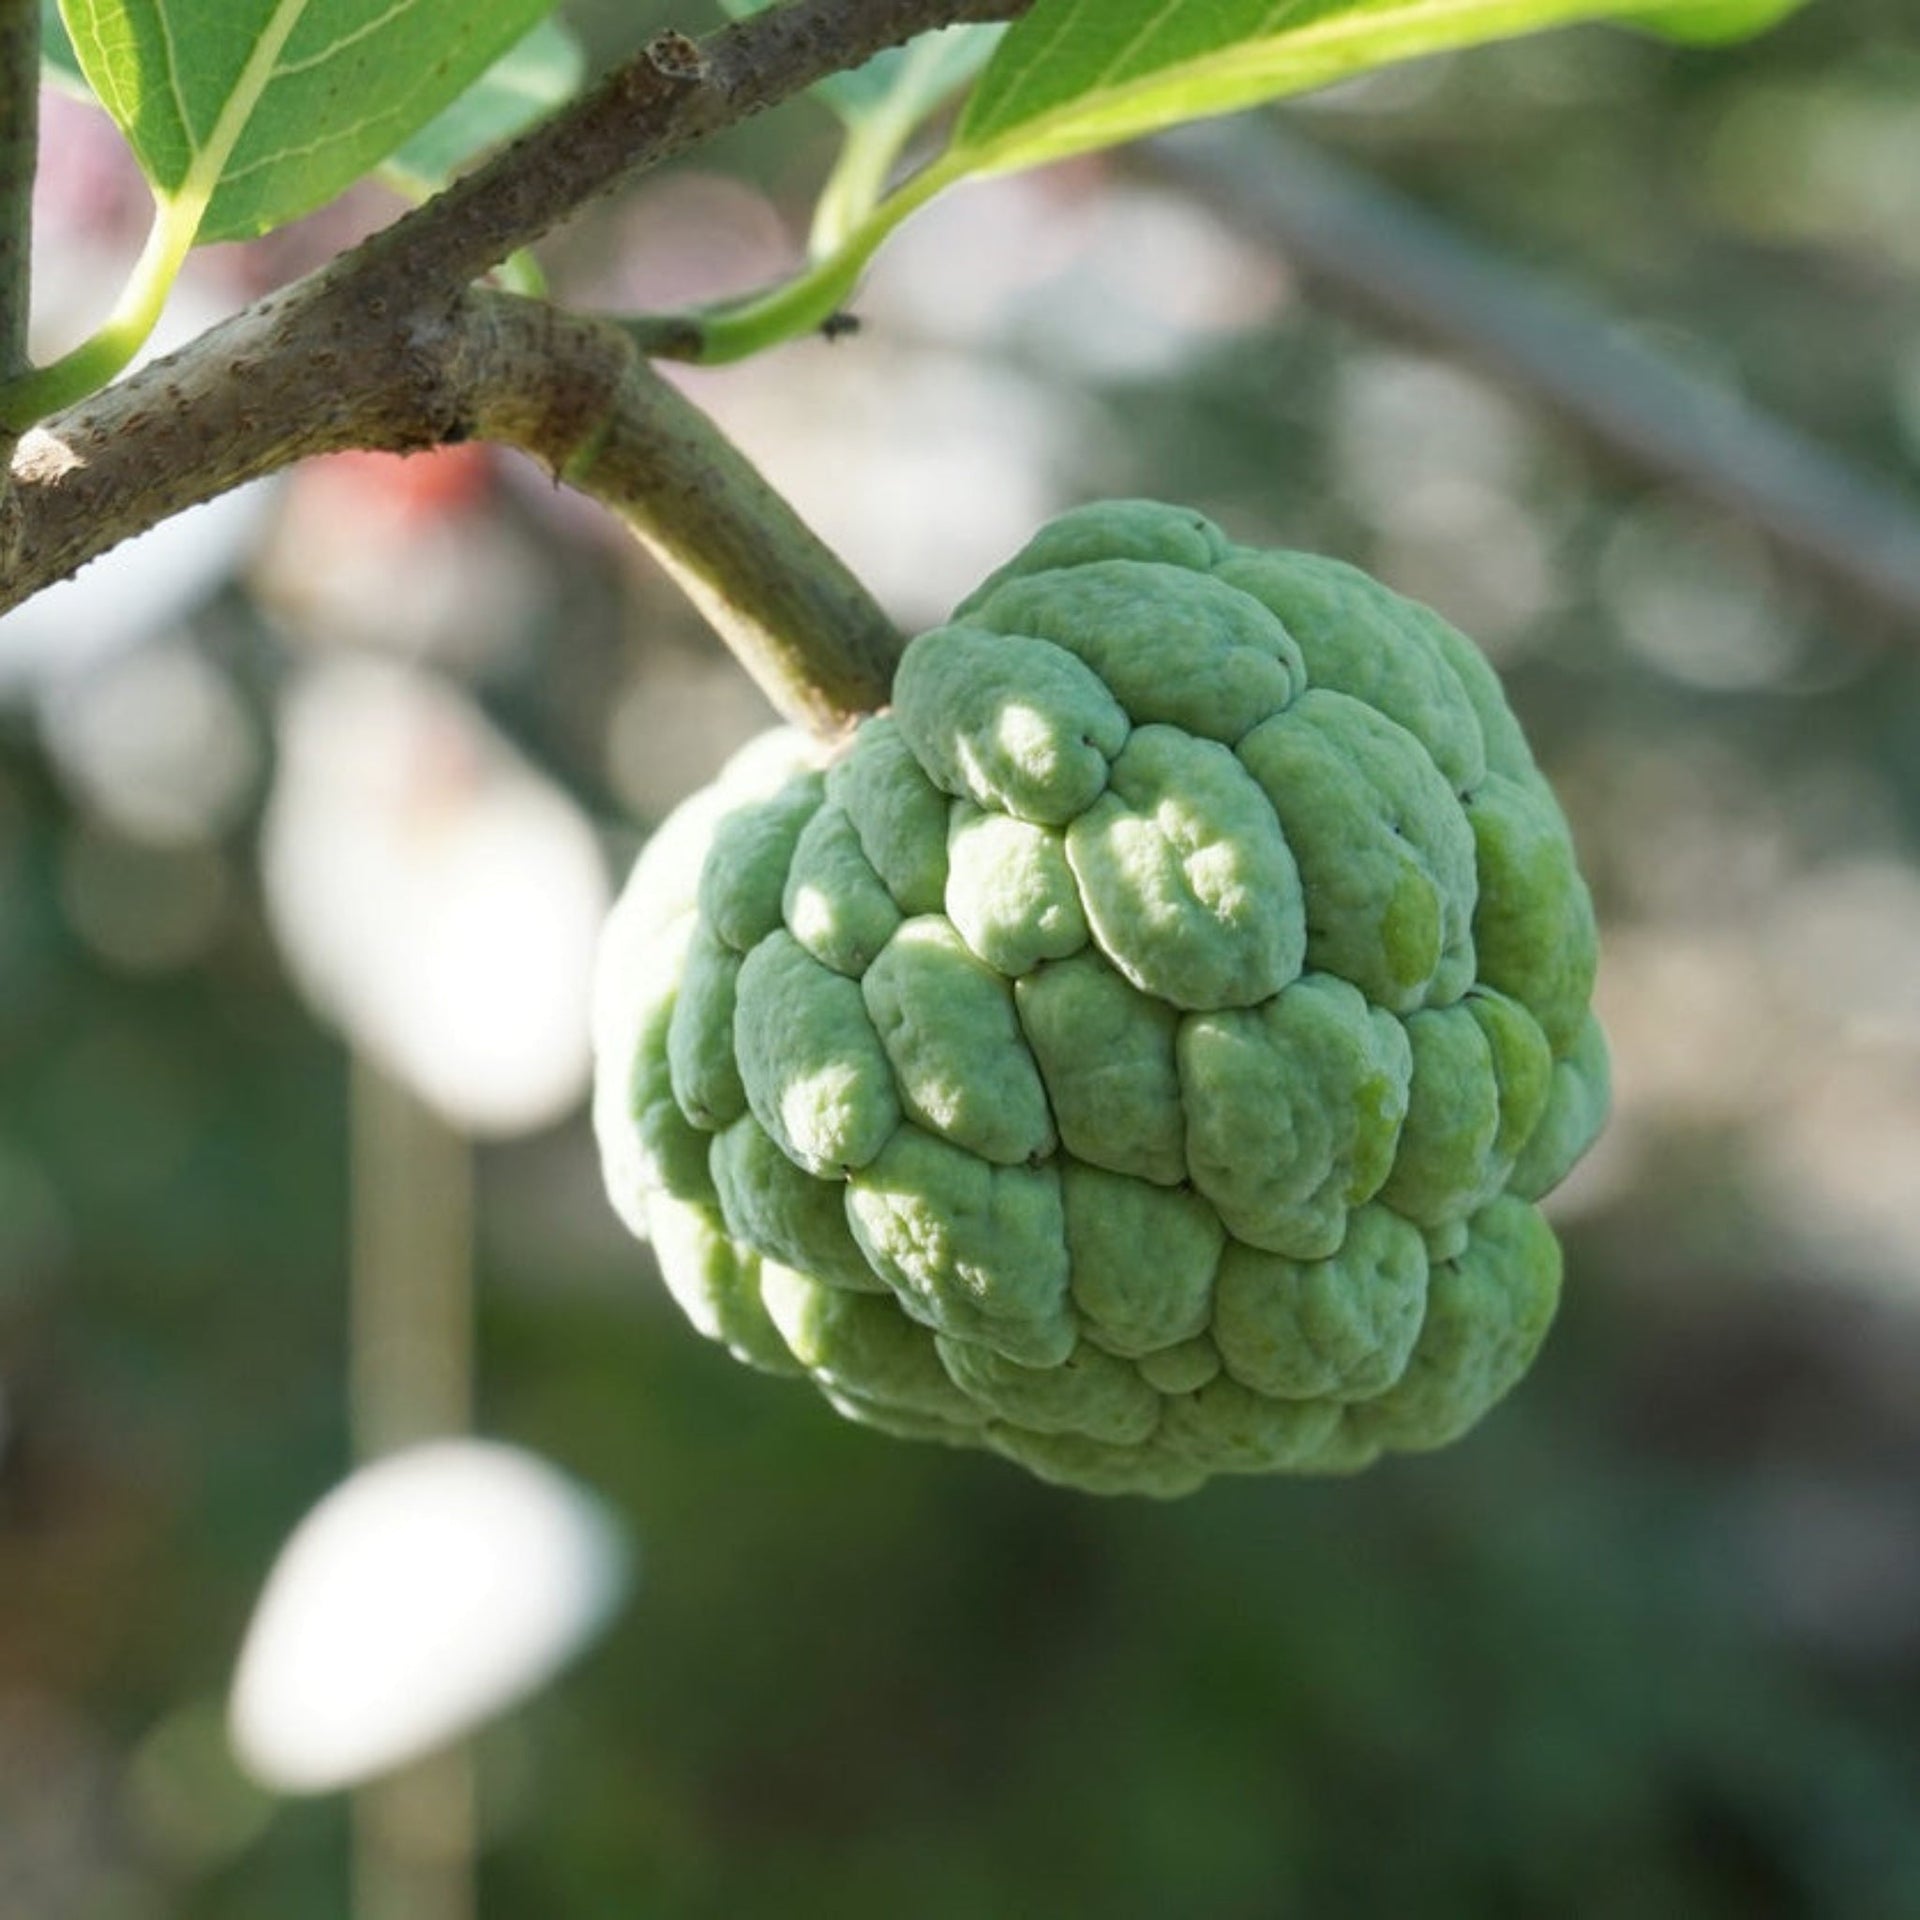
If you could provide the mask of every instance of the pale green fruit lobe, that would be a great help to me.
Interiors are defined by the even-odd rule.
[[[1058,1485],[1172,1497],[1229,1472],[1352,1473],[1385,1451],[1435,1448],[1465,1433],[1525,1372],[1554,1314],[1560,1251],[1536,1205],[1591,1145],[1608,1109],[1607,1047],[1590,1010],[1596,934],[1566,822],[1484,657],[1442,619],[1336,560],[1238,547],[1192,510],[1122,500],[1061,515],[903,655],[891,707],[830,751],[781,734],[753,745],[654,835],[607,930],[597,986],[595,1117],[610,1194],[696,1328],[760,1369],[806,1376],[839,1414],[891,1434],[989,1450]]]

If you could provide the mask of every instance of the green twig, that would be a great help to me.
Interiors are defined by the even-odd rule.
[[[863,120],[849,129],[836,162],[818,198],[810,230],[808,252],[811,262],[822,263],[838,254],[882,203],[887,180],[916,122],[907,114],[884,114]]]
[[[642,349],[655,355],[714,365],[738,361],[783,343],[824,329],[846,309],[879,245],[910,215],[947,186],[964,177],[968,169],[948,156],[922,171],[874,209],[842,241],[838,250],[792,279],[745,299],[676,314],[640,316],[621,323]]]
[[[124,370],[152,334],[198,229],[201,206],[181,199],[157,201],[154,220],[145,245],[109,318],[85,341],[45,367],[33,369],[0,386],[0,426],[17,434],[51,413],[96,392]]]

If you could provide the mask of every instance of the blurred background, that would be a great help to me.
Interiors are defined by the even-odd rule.
[[[1819,1],[1771,38],[1711,56],[1588,30],[1395,71],[1277,116],[1303,179],[1347,211],[1337,244],[1226,193],[1219,155],[1140,153],[962,190],[905,229],[871,278],[858,335],[687,382],[910,628],[929,623],[1050,511],[1099,494],[1146,493],[1199,506],[1244,541],[1324,548],[1439,606],[1493,654],[1572,815],[1601,907],[1618,1117],[1553,1209],[1570,1251],[1563,1318],[1530,1382],[1463,1445],[1341,1483],[1225,1482],[1171,1507],[1056,1493],[996,1461],[875,1438],[695,1338],[603,1203],[583,1112],[585,983],[597,917],[651,823],[771,716],[642,553],[542,474],[482,450],[324,462],[189,517],[0,624],[0,1912],[18,1920],[331,1920],[355,1908],[344,1797],[272,1798],[229,1755],[226,1694],[260,1589],[288,1534],[369,1447],[466,1422],[559,1468],[639,1550],[639,1580],[578,1664],[480,1735],[456,1825],[488,1920],[576,1915],[1833,1916],[1920,1915],[1920,300],[1920,26],[1906,0]],[[585,305],[665,307],[755,284],[793,261],[834,133],[804,101],[599,205],[541,251],[557,293]],[[37,248],[43,351],[90,325],[140,242],[144,197],[98,115],[48,100]],[[208,251],[175,303],[187,332],[393,214],[372,187],[269,244]],[[1740,401],[1805,438],[1690,429],[1636,450],[1647,350],[1686,373],[1712,421]],[[596,64],[699,9],[595,2],[563,9]],[[1534,363],[1499,336],[1513,272],[1556,289]],[[1255,121],[1234,130],[1244,175],[1273,162]],[[1586,395],[1542,397],[1541,364]]]

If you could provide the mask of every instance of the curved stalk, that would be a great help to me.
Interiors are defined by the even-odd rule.
[[[875,116],[851,128],[817,202],[809,234],[808,253],[810,262],[823,263],[836,255],[882,202],[886,180],[912,131],[914,122],[906,116]]]
[[[149,339],[198,230],[203,205],[175,199],[157,200],[154,220],[146,242],[109,317],[93,335],[60,358],[0,386],[0,426],[17,434],[43,418],[99,390],[125,369]]]
[[[832,254],[792,279],[749,298],[683,314],[644,317],[631,323],[630,330],[651,352],[711,365],[734,362],[825,327],[848,304],[876,250],[907,217],[971,170],[948,156],[921,172],[870,212]]]
[[[870,594],[718,427],[642,358],[618,330],[499,292],[470,295],[471,336],[465,359],[472,436],[521,447],[554,468],[557,478],[602,500],[648,547],[786,719],[825,737],[834,736],[886,701],[903,638]],[[523,369],[538,358],[569,366],[575,376],[542,392],[529,386]]]

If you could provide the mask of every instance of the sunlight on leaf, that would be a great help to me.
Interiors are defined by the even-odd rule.
[[[63,0],[62,11],[80,69],[135,151],[175,234],[200,242],[255,236],[304,214],[335,196],[437,115],[550,10],[552,0]]]
[[[1809,0],[1678,0],[1648,17],[1643,23],[1650,29],[1677,40],[1711,45],[1748,37],[1782,21],[1805,6]]]
[[[821,326],[851,298],[870,259],[900,223],[946,188],[969,177],[1020,170],[1315,88],[1394,62],[1583,21],[1612,21],[1682,38],[1727,38],[1773,24],[1806,0],[1207,0],[1040,0],[1007,31],[965,104],[951,143],[937,159],[881,199],[877,182],[896,151],[877,141],[866,153],[857,127],[819,209],[808,272],[766,292],[698,315],[698,359],[714,365],[741,358]],[[756,11],[765,0],[727,0],[736,11]]]
[[[1726,38],[1773,23],[1801,0],[1541,0],[1223,0],[1203,8],[1171,0],[1042,0],[1010,30],[967,103],[948,162],[957,173],[1006,171],[1121,142],[1196,118],[1225,113],[1326,84],[1396,61],[1590,19],[1639,23],[1680,36]]]

